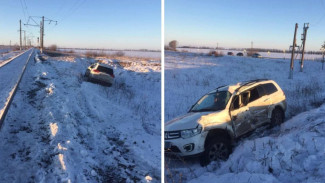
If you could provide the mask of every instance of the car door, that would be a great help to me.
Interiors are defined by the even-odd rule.
[[[238,137],[250,131],[251,131],[251,115],[249,109],[247,105],[245,105],[245,99],[247,99],[245,96],[245,94],[242,94],[235,96],[232,105],[231,103],[230,113],[233,126],[236,136]]]
[[[256,128],[258,126],[262,125],[262,124],[267,122],[268,120],[267,115],[268,117],[268,109],[271,101],[269,97],[270,96],[265,95],[265,92],[263,88],[264,87],[258,86],[257,87],[250,89],[250,96],[248,104],[249,111],[251,112],[252,118],[251,122],[252,128]]]

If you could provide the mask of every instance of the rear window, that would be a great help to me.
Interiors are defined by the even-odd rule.
[[[101,72],[102,72],[112,75],[113,73],[113,69],[101,66],[98,66],[97,70]]]
[[[271,94],[277,91],[277,88],[271,83],[269,83],[267,84],[262,85],[263,89],[264,87],[265,93],[267,95]]]

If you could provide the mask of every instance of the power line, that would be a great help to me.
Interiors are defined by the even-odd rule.
[[[26,9],[27,15],[30,16],[27,5],[26,1],[24,0],[24,4]]]
[[[25,10],[23,5],[22,0],[20,0],[20,2],[22,9],[25,20],[27,21]]]

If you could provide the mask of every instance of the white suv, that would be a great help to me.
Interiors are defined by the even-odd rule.
[[[106,85],[110,86],[113,84],[115,76],[114,75],[113,69],[108,66],[98,63],[94,63],[88,67],[85,73],[85,78],[86,76],[89,81],[95,81],[106,84]]]
[[[285,95],[277,83],[271,80],[263,79],[259,79],[227,86],[220,87],[206,94],[192,106],[188,114],[177,118],[170,121],[165,124],[165,154],[172,154],[182,156],[186,156],[201,155],[200,161],[203,166],[208,164],[212,161],[220,159],[223,160],[227,159],[232,149],[231,145],[234,140],[244,135],[262,125],[268,123],[272,125],[276,125],[283,122],[287,104]]]

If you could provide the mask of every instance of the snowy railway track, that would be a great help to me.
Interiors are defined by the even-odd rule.
[[[14,60],[18,57],[19,57],[23,54],[27,52],[28,50],[21,53],[17,54],[19,55],[13,56],[13,57],[6,60],[0,62],[0,68],[3,67],[9,63]]]
[[[32,48],[6,61],[5,62],[4,64],[0,65],[0,72],[3,70],[5,65],[8,65],[13,62],[13,60],[19,59],[22,56],[28,52],[30,52],[25,63],[22,68],[22,71],[18,78],[17,82],[15,83],[13,87],[9,92],[6,99],[3,108],[0,103],[0,111],[0,131],[5,118],[7,113],[9,109],[14,97],[18,87],[20,83],[26,69],[26,67],[31,57],[34,52],[34,49]],[[2,76],[1,79],[3,79]],[[0,94],[3,95],[3,94],[4,93]]]

